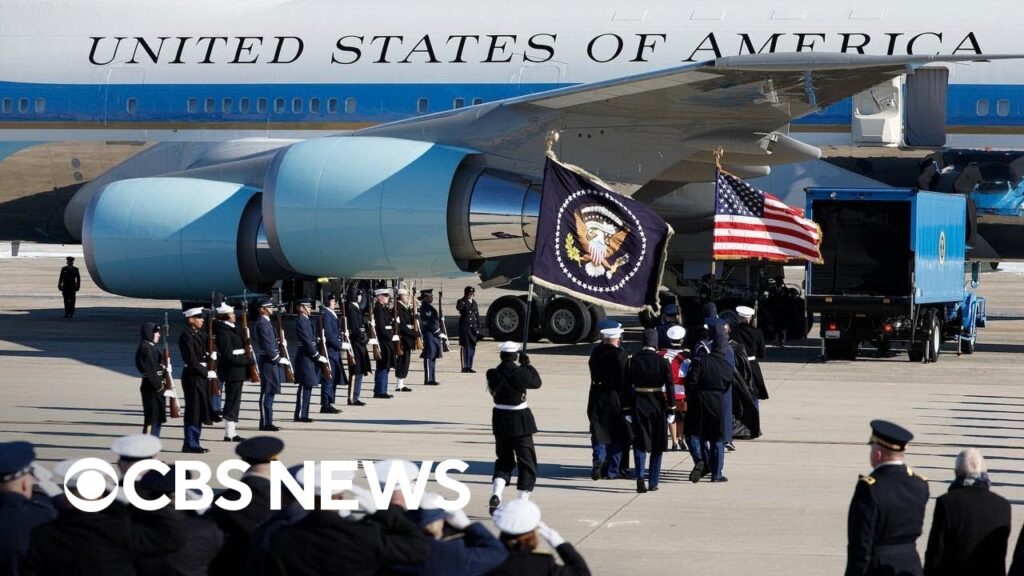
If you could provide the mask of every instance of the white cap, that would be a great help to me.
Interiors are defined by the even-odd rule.
[[[54,465],[52,472],[54,481],[68,488],[76,488],[78,479],[84,475],[80,473],[70,478],[66,478],[67,473],[72,466],[79,460],[77,459],[66,460],[61,461]],[[114,490],[117,486],[114,480],[105,473],[100,473],[104,480],[106,492]]]
[[[316,463],[312,470],[312,478],[313,490],[316,495],[320,495],[322,474],[320,463]],[[293,467],[295,480],[305,488],[307,485],[307,477],[306,472],[307,468],[303,465],[298,465]],[[355,477],[354,472],[345,470],[337,470],[333,472],[333,480],[350,480]]]
[[[219,314],[225,314],[234,313],[235,311],[234,307],[229,305],[225,302],[222,302],[221,305],[216,308],[216,312]]]
[[[202,315],[204,310],[202,307],[197,307],[195,308],[191,308],[183,312],[183,316],[186,318],[190,318]]]
[[[502,342],[499,346],[499,351],[505,353],[515,353],[520,350],[521,346],[518,342],[512,341]]]
[[[111,450],[122,459],[139,460],[148,459],[154,457],[161,451],[162,447],[160,439],[149,434],[136,434],[118,438],[112,443]]]
[[[408,289],[402,288],[397,291],[398,295],[408,295],[409,293]]]
[[[674,325],[668,329],[666,334],[670,341],[678,341],[684,339],[686,334],[686,330],[682,326]]]
[[[503,533],[511,535],[520,535],[533,531],[539,525],[541,518],[541,510],[536,504],[529,500],[519,498],[515,498],[497,508],[494,513],[493,520],[496,527]]]
[[[378,289],[374,291],[374,295],[376,296],[385,295],[390,295],[390,289],[384,288],[380,289]]]
[[[610,339],[620,338],[624,331],[620,325],[612,328],[607,328],[600,331],[601,335],[605,338]]]
[[[387,460],[379,462],[375,465],[375,470],[378,476],[378,483],[382,488],[387,481],[392,466],[401,466],[405,468],[405,472],[407,477],[411,482],[415,482],[421,469],[413,462],[406,460]]]
[[[748,319],[752,318],[755,314],[755,309],[745,306],[738,306],[735,310],[738,315],[743,318]]]
[[[421,499],[419,508],[425,510],[434,510],[441,509],[441,504],[443,503],[443,499],[440,494],[433,492],[425,492]]]

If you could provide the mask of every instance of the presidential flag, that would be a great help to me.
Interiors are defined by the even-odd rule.
[[[672,228],[648,207],[611,190],[597,179],[577,168],[564,165],[548,157],[545,167],[543,190],[537,232],[532,281],[542,286],[595,304],[627,311],[657,310],[659,289]]]
[[[713,248],[713,259],[764,259],[774,261],[801,260],[822,263],[820,250],[821,232],[816,223],[804,217],[803,211],[788,206],[772,195],[754,187],[729,173],[719,170],[716,177],[716,188]]]

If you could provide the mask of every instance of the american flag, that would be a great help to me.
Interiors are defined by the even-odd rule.
[[[716,178],[716,204],[714,222],[713,259],[754,259],[759,258],[775,261],[804,260],[820,263],[822,259],[820,251],[821,231],[816,223],[804,217],[803,211],[788,206],[777,198],[748,184],[740,179],[723,171],[719,171]]]

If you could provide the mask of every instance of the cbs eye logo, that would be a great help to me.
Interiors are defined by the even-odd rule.
[[[118,476],[112,465],[102,459],[93,457],[80,459],[69,467],[64,477],[64,493],[69,502],[77,509],[87,512],[98,512],[107,508],[117,497]],[[109,487],[113,488],[107,494]]]

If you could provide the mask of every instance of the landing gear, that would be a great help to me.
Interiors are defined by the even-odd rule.
[[[564,344],[571,344],[581,341],[590,335],[591,327],[591,315],[585,304],[573,298],[561,297],[550,301],[544,310],[544,317],[542,325],[543,334],[553,343]]]
[[[538,340],[543,337],[556,344],[570,344],[595,341],[599,336],[597,326],[607,317],[604,309],[598,306],[585,303],[575,298],[535,293],[535,297],[530,315],[530,340]],[[509,295],[498,298],[487,310],[486,321],[489,335],[497,341],[522,340],[527,308],[526,297]]]

